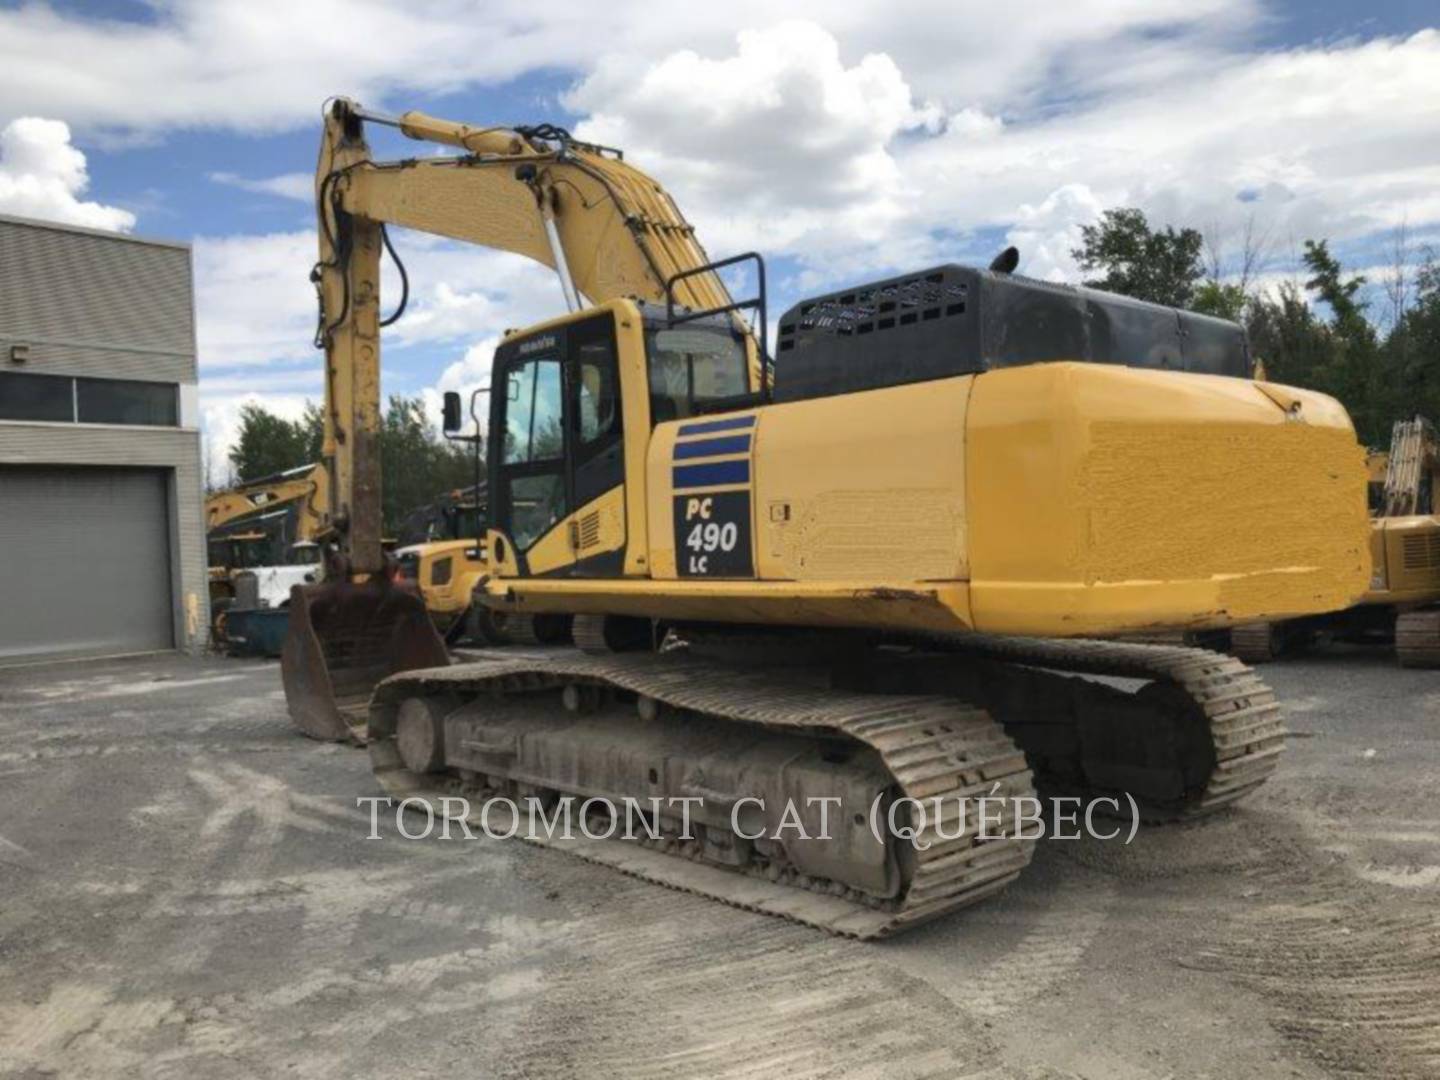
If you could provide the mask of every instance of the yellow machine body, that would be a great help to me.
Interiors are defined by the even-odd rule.
[[[318,530],[321,509],[328,503],[328,476],[319,465],[310,465],[212,494],[205,500],[206,530],[213,530],[236,520],[300,502],[296,540],[311,540]]]
[[[1369,575],[1364,458],[1343,408],[1324,395],[1242,380],[1077,363],[1048,363],[651,424],[640,310],[628,300],[602,306],[614,324],[623,406],[625,482],[564,516],[529,547],[523,574],[511,536],[492,528],[487,545],[494,557],[488,602],[505,610],[609,614],[744,623],[980,631],[1047,636],[1105,635],[1165,627],[1210,627],[1344,606],[1365,590]],[[754,572],[737,577],[684,576],[675,515],[687,512],[701,526],[716,495],[743,496]],[[745,462],[746,482],[676,489],[673,476],[676,462]],[[681,450],[714,438],[715,424],[740,423],[751,436],[744,451],[681,457]],[[571,568],[610,552],[622,557],[613,576],[567,576]],[[593,309],[517,334],[532,339],[597,314]]]
[[[1440,519],[1433,515],[1409,515],[1400,517],[1372,519],[1370,551],[1372,570],[1370,587],[1361,602],[1368,604],[1409,605],[1434,603],[1440,596]]]
[[[407,550],[413,557],[415,580],[428,612],[442,633],[447,632],[468,610],[476,586],[489,571],[479,540],[473,537],[468,539],[440,540],[410,546]]]
[[[1369,511],[1371,515],[1368,556],[1371,573],[1369,587],[1355,605],[1291,622],[1269,621],[1238,629],[1231,636],[1230,650],[1246,662],[1261,662],[1306,648],[1322,633],[1349,641],[1394,640],[1397,659],[1405,666],[1440,667],[1440,517],[1435,514],[1440,445],[1430,422],[1418,417],[1395,422],[1389,452],[1371,452],[1367,458]]]

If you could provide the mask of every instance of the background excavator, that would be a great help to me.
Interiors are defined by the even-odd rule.
[[[315,581],[321,556],[316,540],[321,532],[321,511],[329,486],[325,468],[317,463],[279,472],[209,495],[205,505],[209,554],[212,639],[226,640],[226,616],[233,605],[268,608],[288,606],[293,585]],[[404,516],[396,557],[399,578],[419,591],[433,620],[449,641],[467,631],[488,645],[506,642],[499,629],[504,615],[470,611],[472,589],[487,569],[482,555],[483,485],[449,492]]]
[[[557,809],[564,797],[640,800],[638,841],[605,840],[606,809],[587,802],[587,833],[531,838],[648,879],[861,938],[891,934],[997,892],[1028,864],[1035,840],[1012,823],[988,829],[959,800],[1047,793],[1130,799],[1147,819],[1196,818],[1245,796],[1273,772],[1284,738],[1275,696],[1238,660],[1206,651],[1083,638],[1302,615],[1348,604],[1367,584],[1364,458],[1343,408],[1323,395],[1232,377],[1252,370],[1242,331],[1217,319],[1012,276],[1013,258],[986,271],[948,265],[803,301],[781,317],[774,364],[741,312],[767,326],[763,264],[757,255],[712,264],[666,192],[611,150],[581,143],[559,128],[477,128],[410,113],[391,119],[338,99],[327,112],[319,166],[321,340],[327,352],[325,456],[335,478],[326,523],[340,554],[325,586],[297,590],[282,669],[290,713],[302,730],[332,737],[367,717],[372,768],[387,791],[427,798],[500,794]],[[421,604],[387,583],[379,545],[379,263],[387,222],[515,251],[555,268],[570,314],[507,336],[496,352],[489,399],[486,605],[510,614],[572,617],[577,649],[452,665]],[[363,136],[368,122],[460,149],[458,154],[375,163]],[[735,303],[719,275],[742,260],[755,271],[756,297]],[[910,841],[876,825],[877,815],[916,829]],[[447,429],[459,427],[460,401],[447,398]],[[787,835],[776,822],[793,811],[804,827]],[[672,808],[681,797],[699,804],[687,821]]]
[[[252,605],[264,601],[267,606],[278,606],[289,599],[291,586],[313,577],[319,558],[314,542],[320,531],[320,508],[327,500],[328,478],[319,464],[310,464],[260,478],[207,496],[205,507],[209,572],[212,638],[222,639],[224,614],[235,601],[238,575],[251,575],[254,579]]]
[[[1260,622],[1235,627],[1228,631],[1229,642],[1217,642],[1247,663],[1261,663],[1305,651],[1322,635],[1351,642],[1392,641],[1399,665],[1410,667],[1440,667],[1440,502],[1440,441],[1430,420],[1417,417],[1395,422],[1389,453],[1370,454],[1371,481],[1370,586],[1357,604],[1340,611],[1298,619]]]

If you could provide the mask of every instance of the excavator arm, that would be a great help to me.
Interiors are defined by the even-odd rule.
[[[380,265],[391,224],[525,256],[556,271],[568,310],[621,297],[682,306],[692,313],[734,310],[730,295],[674,201],[657,182],[626,163],[619,151],[577,141],[556,127],[475,127],[410,112],[397,118],[374,113],[343,97],[327,107],[316,176],[319,258],[312,275],[320,301],[316,344],[325,350],[323,466],[331,481],[319,533],[334,549],[325,583],[295,595],[282,669],[292,718],[306,734],[335,739],[353,737],[374,684],[391,673],[449,661],[419,599],[388,582],[381,541],[380,409],[381,332],[404,308],[403,294],[389,317],[382,314]],[[460,152],[376,162],[365,139],[366,125],[392,126],[411,138]],[[751,390],[762,386],[763,350],[752,334],[749,340]]]
[[[212,494],[206,499],[205,510],[207,532],[253,514],[271,511],[300,500],[305,500],[301,510],[300,536],[308,538],[309,523],[319,519],[320,504],[324,502],[325,477],[318,465],[306,465]]]
[[[378,450],[381,346],[380,265],[386,225],[392,224],[525,256],[556,271],[569,310],[623,296],[705,310],[730,307],[731,298],[677,205],[658,183],[622,160],[621,152],[576,141],[559,128],[478,128],[409,111],[397,118],[369,112],[347,99],[336,99],[327,111],[316,181],[320,252],[315,274],[321,309],[317,342],[326,350],[325,462],[333,477],[327,524],[348,559],[347,573],[364,577],[382,570]],[[410,138],[457,148],[464,153],[375,162],[363,135],[366,122],[394,126]],[[752,342],[752,387],[761,379],[760,350]]]

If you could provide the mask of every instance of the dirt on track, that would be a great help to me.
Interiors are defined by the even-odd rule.
[[[1352,652],[1267,667],[1294,734],[1277,778],[1239,808],[1195,825],[1141,830],[1135,842],[1045,841],[1022,879],[996,899],[884,944],[854,943],[649,885],[548,851],[488,840],[367,840],[369,818],[354,796],[376,793],[363,752],[305,741],[288,727],[275,664],[166,657],[0,671],[0,1076],[320,1077],[450,1075],[513,1077],[983,1077],[998,1080],[1196,1077],[1440,1077],[1440,684],[1435,672],[1397,670],[1384,656]]]

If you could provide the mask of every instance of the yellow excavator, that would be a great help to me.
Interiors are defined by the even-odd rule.
[[[235,596],[235,574],[285,564],[292,544],[309,544],[320,531],[320,507],[327,502],[328,478],[319,464],[310,464],[255,479],[209,495],[205,503],[212,630],[218,630],[220,618]]]
[[[1371,581],[1368,589],[1355,605],[1336,612],[1289,620],[1270,620],[1235,627],[1227,632],[1230,641],[1217,643],[1248,663],[1261,663],[1304,652],[1322,635],[1351,642],[1392,641],[1399,665],[1409,667],[1440,668],[1440,498],[1440,441],[1431,422],[1421,416],[1395,422],[1389,451],[1368,456],[1371,519],[1370,546]]]
[[[298,531],[305,531],[307,522],[319,522],[319,506],[326,502],[326,478],[316,463],[303,466],[258,478],[208,496],[205,505],[206,531],[213,531],[237,519],[272,510],[301,500],[302,520]]]
[[[861,939],[895,933],[997,892],[1027,866],[1036,840],[1017,822],[991,823],[965,799],[1022,800],[1036,792],[1129,803],[1146,819],[1195,819],[1239,800],[1271,775],[1285,739],[1275,695],[1239,660],[1206,651],[1090,638],[1308,614],[1348,604],[1367,584],[1364,457],[1344,409],[1324,395],[1236,377],[1252,370],[1242,330],[1229,322],[1015,276],[1012,251],[984,270],[948,265],[804,300],[781,317],[773,363],[745,317],[767,326],[764,265],[757,255],[711,263],[669,195],[612,149],[583,143],[557,127],[474,127],[413,113],[391,118],[339,99],[327,111],[318,171],[320,338],[327,354],[325,455],[335,477],[327,521],[340,556],[324,586],[297,590],[282,669],[290,715],[305,732],[336,738],[366,720],[373,771],[388,793],[441,802],[462,795],[503,835],[505,804],[553,814],[581,799],[579,832],[525,829],[525,838],[673,887]],[[502,613],[573,617],[576,648],[452,665],[421,604],[387,582],[379,544],[380,260],[389,224],[518,252],[555,269],[569,313],[506,336],[495,355],[488,399],[488,577],[476,595]],[[364,130],[378,123],[459,153],[373,161]],[[745,269],[757,295],[736,303],[721,275]],[[616,839],[617,800],[638,809],[634,839]],[[450,398],[446,427],[459,426],[460,401]]]

